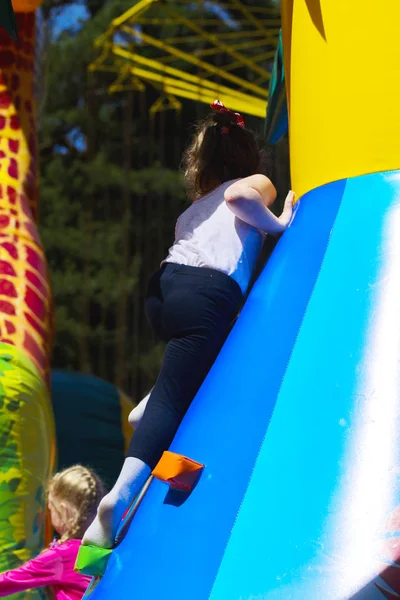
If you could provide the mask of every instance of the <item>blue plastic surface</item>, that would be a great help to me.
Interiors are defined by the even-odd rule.
[[[397,488],[399,403],[400,323],[400,260],[400,174],[394,173],[366,176],[325,186],[304,196],[293,224],[283,237],[254,288],[235,327],[184,420],[171,448],[207,465],[196,488],[182,504],[168,494],[167,486],[157,481],[152,484],[137,513],[126,538],[113,553],[105,576],[92,593],[93,600],[116,598],[183,600],[345,600],[367,585],[359,600],[376,600],[385,598],[371,581],[379,571],[386,521],[400,499]]]
[[[400,303],[400,269],[400,242],[394,242],[393,236],[400,237],[400,182],[395,175],[370,175],[348,181],[318,281],[313,292],[251,481],[238,516],[211,595],[212,600],[259,597],[268,600],[341,600],[350,598],[377,574],[386,522],[399,497],[397,474],[400,465],[399,444],[400,391],[399,387],[400,331]],[[383,599],[383,595],[372,585],[361,597]],[[326,192],[322,187],[312,193],[317,198]],[[382,309],[389,310],[393,309],[386,319],[379,314]],[[398,297],[386,300],[384,296],[394,290]]]

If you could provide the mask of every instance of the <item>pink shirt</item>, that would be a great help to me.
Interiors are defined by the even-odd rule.
[[[78,551],[81,544],[80,540],[73,539],[56,545],[44,551],[39,555],[18,568],[0,574],[0,597],[39,587],[51,586],[54,592],[55,600],[80,600],[87,588],[90,581],[88,577],[73,571]]]

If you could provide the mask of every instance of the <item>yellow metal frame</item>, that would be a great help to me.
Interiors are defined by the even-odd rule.
[[[218,97],[231,109],[263,118],[266,110],[270,72],[280,30],[280,14],[278,9],[246,6],[239,0],[218,1],[218,7],[226,11],[234,11],[231,22],[213,13],[203,0],[193,3],[182,0],[172,4],[170,0],[141,0],[121,16],[113,20],[108,29],[94,42],[99,54],[90,67],[91,71],[107,71],[116,75],[116,79],[109,87],[109,92],[118,92],[128,89],[144,90],[146,82],[160,91],[160,98],[151,109],[152,114],[161,110],[169,109],[180,110],[181,104],[177,98],[185,98],[209,104]],[[201,12],[200,18],[191,18],[190,10],[195,5]],[[154,35],[155,27],[164,29],[165,35]],[[183,49],[185,45],[194,50]]]

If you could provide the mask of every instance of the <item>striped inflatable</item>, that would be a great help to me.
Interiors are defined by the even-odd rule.
[[[15,43],[5,31],[0,31],[0,476],[0,572],[16,567],[37,554],[43,549],[45,522],[45,487],[55,459],[54,423],[49,390],[49,359],[52,337],[52,309],[46,261],[36,226],[38,203],[38,182],[36,132],[35,53],[38,30],[35,10],[41,2],[34,0],[13,0],[20,41]],[[46,597],[43,589],[16,595],[14,599],[37,600]]]

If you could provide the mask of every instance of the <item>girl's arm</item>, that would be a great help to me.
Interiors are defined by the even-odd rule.
[[[276,197],[276,191],[273,185],[269,179],[263,175],[254,175],[238,181],[229,186],[225,192],[225,200],[228,206],[237,217],[256,228],[270,234],[278,234],[285,231],[291,220],[293,208],[294,193],[290,191],[285,201],[283,212],[279,218],[274,215],[268,208],[274,201]]]
[[[64,570],[64,562],[62,552],[56,547],[47,550],[43,552],[35,558],[29,561],[20,567],[0,574],[0,597],[16,593],[30,589],[52,585],[59,583],[63,580]]]

